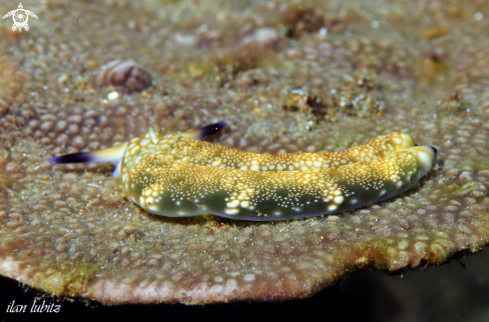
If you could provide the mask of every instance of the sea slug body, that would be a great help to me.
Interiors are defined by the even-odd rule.
[[[177,134],[160,135],[151,130],[146,134],[129,142],[109,149],[86,153],[78,153],[49,159],[50,163],[63,163],[109,161],[117,165],[114,175],[120,174],[128,196],[144,209],[153,214],[175,217],[196,216],[208,213],[235,219],[258,221],[280,220],[336,213],[349,210],[392,197],[412,187],[427,173],[432,169],[437,151],[429,146],[415,147],[411,136],[401,133],[392,133],[377,137],[359,146],[341,152],[325,153],[293,153],[272,155],[240,151],[201,140],[218,132],[226,125],[224,121],[204,127],[199,133],[195,131]]]

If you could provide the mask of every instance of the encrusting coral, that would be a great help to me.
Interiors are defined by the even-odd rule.
[[[460,8],[456,0],[437,0],[429,3],[352,1],[342,5],[320,2],[303,14],[292,14],[297,2],[254,1],[244,11],[241,4],[210,1],[179,1],[163,6],[158,2],[112,2],[102,5],[85,2],[52,5],[47,1],[28,8],[39,16],[25,33],[6,31],[0,45],[0,273],[55,295],[86,297],[106,303],[152,303],[159,302],[208,303],[242,300],[277,300],[306,297],[353,271],[371,267],[388,270],[442,263],[458,251],[479,251],[489,241],[489,162],[489,122],[488,89],[489,43],[480,40],[480,31],[489,29],[488,20],[479,19],[477,3],[468,2],[458,14],[452,14]],[[45,160],[56,155],[107,148],[143,134],[155,126],[164,134],[193,129],[225,119],[230,124],[217,143],[240,150],[267,153],[342,151],[389,132],[409,133],[419,145],[432,145],[439,151],[434,169],[412,189],[392,199],[334,215],[276,222],[245,222],[216,217],[168,218],[148,214],[131,202],[110,166],[88,165],[53,166]],[[358,89],[349,88],[360,70],[365,70],[382,84],[382,113],[368,113],[368,117],[346,113],[323,122],[310,108],[294,111],[282,108],[293,89],[306,87],[318,95],[339,87],[349,103],[356,97],[366,106],[373,106]],[[151,71],[152,85],[144,91],[110,96],[92,85],[99,66],[118,57],[130,57]],[[258,53],[251,65],[239,55],[230,55],[230,47],[251,46]],[[425,37],[422,30],[433,29],[438,22],[450,27],[448,33]],[[443,52],[444,68],[435,68],[427,52]],[[244,40],[266,29],[274,43]],[[462,102],[456,110],[441,108],[453,97]],[[75,23],[82,12],[98,12],[104,19],[86,13]],[[2,2],[0,12],[13,10]],[[293,26],[281,13],[294,17]],[[223,55],[234,60],[215,60]],[[87,36],[88,29],[100,31]]]

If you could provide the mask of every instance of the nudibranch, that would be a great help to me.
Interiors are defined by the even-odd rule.
[[[433,168],[437,150],[430,146],[414,146],[414,141],[409,135],[395,132],[374,138],[361,145],[341,152],[323,153],[291,153],[271,155],[241,151],[204,141],[222,130],[227,124],[222,121],[207,126],[198,131],[164,135],[159,135],[153,130],[140,137],[108,149],[91,152],[70,154],[50,159],[50,163],[101,162],[111,162],[117,165],[113,175],[120,175],[127,194],[137,204],[152,214],[174,217],[196,216],[208,213],[233,219],[257,221],[281,220],[343,212],[392,197],[412,187]]]

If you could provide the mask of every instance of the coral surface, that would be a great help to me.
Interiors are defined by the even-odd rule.
[[[49,0],[26,6],[40,18],[31,22],[29,32],[11,32],[11,21],[3,20],[0,47],[0,273],[56,295],[95,299],[105,303],[138,303],[179,302],[193,304],[246,300],[278,300],[310,296],[342,277],[367,267],[393,271],[406,267],[443,263],[458,251],[477,252],[489,242],[489,140],[489,53],[487,8],[482,0],[461,4],[458,0],[412,1],[405,0],[343,1],[145,1],[65,2]],[[420,145],[433,145],[439,150],[436,168],[414,188],[392,199],[336,215],[267,223],[240,222],[211,216],[177,219],[148,214],[129,201],[118,178],[112,177],[113,166],[99,164],[60,166],[48,165],[48,157],[109,147],[145,133],[151,127],[158,127],[163,134],[187,130],[225,119],[230,125],[217,143],[240,149],[265,153],[336,151],[355,146],[373,137],[393,131],[408,132]],[[138,62],[152,75],[152,86],[141,92],[113,94],[111,87],[92,87],[102,65],[114,60]],[[2,1],[0,12],[14,10]]]

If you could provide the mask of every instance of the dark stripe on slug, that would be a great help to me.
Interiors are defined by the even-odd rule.
[[[225,121],[220,121],[217,123],[211,124],[204,127],[200,130],[198,137],[199,140],[204,140],[209,138],[219,133],[227,124]]]
[[[82,152],[80,153],[74,153],[52,158],[48,160],[49,163],[56,164],[81,163],[92,162],[96,162],[96,158],[92,154],[87,152]]]

